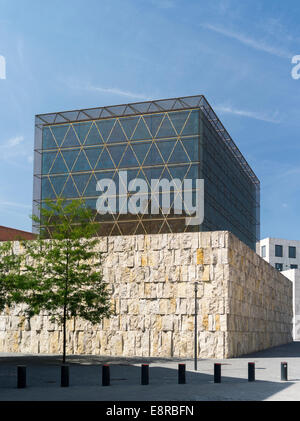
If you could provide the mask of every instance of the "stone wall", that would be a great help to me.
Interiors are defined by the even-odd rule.
[[[199,357],[204,358],[227,358],[292,341],[292,283],[231,234],[227,232],[208,232],[200,233],[161,234],[103,238],[99,239],[99,248],[103,253],[103,275],[111,290],[115,315],[96,326],[82,320],[68,321],[68,354],[93,354],[119,356],[192,357],[194,341],[194,282],[198,280],[198,321]],[[27,320],[22,319],[20,309],[15,308],[0,316],[0,352],[60,353],[62,349],[62,329],[50,322],[46,314]]]

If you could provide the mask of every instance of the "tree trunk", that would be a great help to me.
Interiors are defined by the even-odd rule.
[[[65,364],[66,360],[66,303],[65,301],[64,307],[63,324],[63,364]]]
[[[66,328],[67,310],[67,306],[68,288],[69,268],[69,254],[67,250],[66,263],[66,269],[65,288],[64,301],[63,320],[63,364],[65,364],[66,360]]]

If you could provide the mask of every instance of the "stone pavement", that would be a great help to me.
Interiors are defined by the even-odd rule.
[[[70,388],[60,388],[60,367],[61,360],[59,356],[14,354],[0,353],[0,401],[163,401],[300,401],[300,341],[288,344],[239,358],[223,360],[204,359],[198,361],[198,371],[194,372],[194,364],[192,360],[148,358],[119,358],[92,356],[72,356],[67,359],[70,366]],[[16,365],[27,365],[27,389],[16,389]],[[102,363],[111,364],[111,386],[105,388],[101,384],[101,367]],[[146,386],[140,386],[141,363],[150,363],[150,384]],[[187,373],[187,385],[177,385],[177,371],[178,363],[186,363]],[[222,383],[216,385],[213,381],[213,366],[216,361],[222,363]],[[256,368],[256,381],[249,383],[247,379],[248,362],[255,362]],[[280,364],[285,360],[288,364],[288,381],[280,381]]]

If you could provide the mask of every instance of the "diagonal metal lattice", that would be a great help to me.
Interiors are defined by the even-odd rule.
[[[143,102],[106,107],[37,115],[35,125],[34,209],[33,213],[38,215],[38,206],[47,198],[65,197],[70,200],[79,197],[85,199],[86,206],[95,209],[97,196],[96,189],[97,181],[102,178],[117,180],[120,171],[127,170],[131,178],[144,178],[150,190],[152,177],[159,180],[163,178],[172,179],[177,176],[182,182],[187,178],[198,178],[201,170],[201,143],[199,113],[203,114],[229,154],[237,163],[246,192],[248,185],[254,186],[256,206],[256,237],[259,231],[259,181],[203,95],[195,96]],[[159,213],[155,215],[147,215],[142,212],[136,215],[125,216],[120,213],[103,218],[95,212],[93,220],[102,221],[103,231],[101,235],[140,234],[138,233],[185,231],[189,228],[184,224],[185,216],[174,215],[175,197],[182,197],[180,191],[175,191],[169,209],[162,209],[161,204],[156,203]],[[225,215],[227,211],[222,209],[222,204],[214,204],[215,208]],[[238,202],[238,198],[233,196],[233,201]]]

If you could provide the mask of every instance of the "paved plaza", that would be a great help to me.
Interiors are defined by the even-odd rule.
[[[121,358],[90,356],[70,356],[67,361],[70,366],[70,386],[66,388],[60,388],[60,371],[61,357],[51,355],[33,355],[0,353],[0,401],[161,401],[300,401],[300,341],[288,344],[239,358],[223,360],[214,360],[210,359],[198,360],[198,369],[195,373],[193,360],[146,358]],[[27,387],[23,389],[17,389],[17,365],[27,365]],[[150,384],[145,386],[140,385],[142,363],[148,363],[150,371]],[[107,387],[102,387],[102,364],[110,364],[111,385]],[[215,362],[222,363],[222,382],[218,384],[214,383],[213,370]],[[178,385],[178,363],[186,363],[186,384]],[[256,382],[248,382],[248,362],[255,362]],[[281,362],[288,362],[288,381],[281,381]]]

